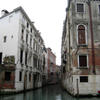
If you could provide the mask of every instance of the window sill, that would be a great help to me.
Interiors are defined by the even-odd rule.
[[[78,44],[78,47],[88,47],[88,45],[86,44]]]
[[[78,67],[78,69],[88,69],[88,67]]]
[[[83,12],[79,11],[81,12],[77,11],[75,12],[78,14],[85,14],[84,10]]]
[[[81,85],[81,83],[84,84],[82,83],[86,84],[89,82],[80,82]]]

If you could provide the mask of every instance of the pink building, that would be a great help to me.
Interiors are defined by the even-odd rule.
[[[56,76],[56,56],[55,55],[50,48],[47,48],[48,60],[47,58],[48,62],[48,82],[49,84],[54,83],[55,83],[56,78],[55,80]]]

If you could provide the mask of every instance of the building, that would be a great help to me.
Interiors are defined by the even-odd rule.
[[[18,92],[31,89],[38,88],[42,86],[42,76],[43,58],[43,50],[44,42],[39,31],[35,28],[34,23],[32,23],[25,11],[24,11],[22,7],[18,7],[11,12],[6,11],[8,10],[4,10],[2,11],[2,15],[0,18],[0,91],[3,92]]]
[[[42,84],[43,86],[47,85],[48,73],[48,56],[46,47],[44,45],[43,50],[43,65],[42,69],[43,67],[42,76]]]
[[[40,33],[41,32],[37,31],[36,36],[34,39],[34,52],[33,61],[35,69],[34,68],[35,74],[33,80],[34,78],[34,88],[37,88],[42,86],[42,81],[43,67],[43,50],[44,42],[41,36],[40,37]]]
[[[66,17],[64,23],[62,39],[61,55],[62,69],[62,83],[64,88],[71,94],[75,96],[76,95],[96,95],[100,94],[100,33],[99,35],[100,27],[100,0],[68,0],[68,6],[66,10]]]
[[[56,57],[54,53],[53,53],[51,48],[47,48],[47,62],[48,70],[47,68],[48,72],[48,84],[55,84],[56,82],[55,77],[56,79]]]
[[[57,82],[61,82],[61,66],[57,65],[56,66],[56,70],[57,78]]]

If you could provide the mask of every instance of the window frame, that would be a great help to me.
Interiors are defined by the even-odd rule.
[[[6,34],[3,38],[3,42],[6,43],[7,42],[7,38]]]
[[[19,71],[19,80],[21,83],[22,79],[22,71]]]
[[[23,27],[21,30],[21,40],[24,40],[24,31],[25,31]]]
[[[83,24],[78,24],[76,30],[77,36],[76,34],[77,38],[76,36],[77,40],[77,45],[80,46],[84,46],[88,45],[87,42],[88,44],[87,35],[87,29],[86,25]],[[79,44],[78,35],[78,27],[81,25],[83,25],[85,28],[85,44]]]
[[[22,49],[20,49],[20,63],[23,64],[23,60],[24,50]]]
[[[1,51],[0,54],[0,64],[2,64],[3,53]]]
[[[88,54],[79,54],[78,57],[78,68],[83,69],[89,68],[88,61]],[[80,66],[79,60],[79,56],[86,56],[87,60],[87,66],[81,67]]]
[[[32,35],[30,35],[30,47],[32,47]]]
[[[28,44],[28,38],[29,36],[27,32],[26,37],[26,44]]]
[[[25,64],[27,67],[28,59],[28,53],[29,52],[25,51]]]
[[[100,15],[100,2],[97,6],[98,11],[98,15]]]
[[[29,23],[28,21],[26,26],[27,26],[28,29],[29,27]]]
[[[89,81],[89,76],[80,76],[79,79],[80,79],[80,83],[88,83]],[[82,81],[81,78],[83,77],[87,77],[87,81]]]
[[[32,26],[30,29],[31,34],[33,31]]]
[[[32,76],[30,72],[29,74],[29,82],[33,81],[32,80]]]
[[[76,5],[76,12],[79,13],[84,13],[85,11],[85,3],[79,2],[77,2]],[[83,12],[78,12],[77,9],[77,5],[79,4],[83,4]]]

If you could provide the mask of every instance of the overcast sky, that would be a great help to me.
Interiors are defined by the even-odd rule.
[[[67,6],[67,0],[1,0],[0,5],[0,11],[4,9],[8,10],[9,12],[16,8],[20,6],[22,6],[25,11],[31,20],[31,21],[35,22],[35,25],[37,29],[41,32],[41,35],[44,40],[46,47],[50,47],[55,54],[57,58],[57,62],[56,62],[59,66],[61,63],[61,41],[63,25],[63,22],[65,18],[65,14],[66,14],[65,10]]]

